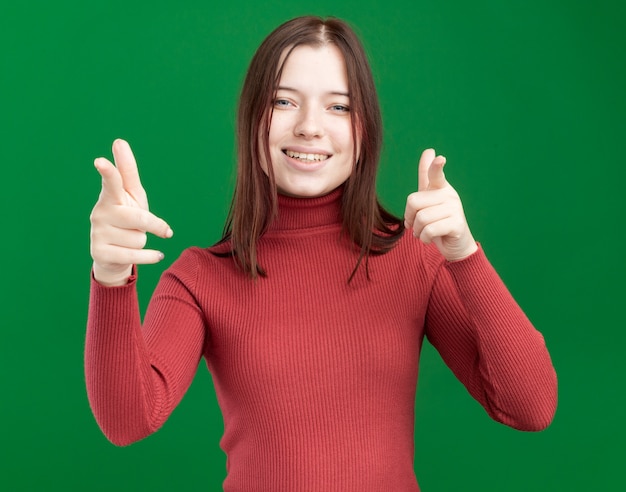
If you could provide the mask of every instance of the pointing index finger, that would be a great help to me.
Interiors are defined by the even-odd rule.
[[[421,155],[419,160],[418,171],[418,191],[424,191],[429,189],[429,169],[431,164],[435,157],[435,153],[434,149],[430,148],[423,151]]]

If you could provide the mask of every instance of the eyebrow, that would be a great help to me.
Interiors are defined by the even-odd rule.
[[[298,91],[297,89],[285,86],[278,86],[276,90],[282,90],[286,91],[295,92],[297,93],[301,91]],[[338,91],[331,91],[327,94],[335,95],[344,96],[349,98],[349,94],[348,92]]]

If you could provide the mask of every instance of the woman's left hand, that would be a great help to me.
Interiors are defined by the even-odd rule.
[[[434,149],[426,149],[422,154],[419,161],[418,176],[419,180],[418,191],[409,195],[404,216],[405,220],[405,228],[413,230],[413,235],[426,243],[434,242],[441,253],[449,262],[463,259],[475,252],[478,248],[467,223],[459,195],[446,179],[443,170],[446,160],[444,156],[435,156]]]

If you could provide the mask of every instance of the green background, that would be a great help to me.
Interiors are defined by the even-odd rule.
[[[211,244],[219,238],[233,186],[234,110],[245,69],[257,45],[275,26],[291,17],[310,13],[343,17],[356,27],[368,49],[380,92],[386,137],[378,189],[385,205],[401,215],[406,195],[415,190],[418,152],[431,145],[448,157],[447,176],[462,196],[471,228],[514,295],[547,340],[560,381],[559,409],[551,427],[539,434],[520,433],[491,421],[454,378],[431,347],[424,347],[416,414],[416,471],[423,491],[624,491],[626,459],[624,329],[624,185],[626,9],[620,1],[535,0],[514,2],[323,0],[312,2],[230,2],[70,2],[5,2],[0,9],[0,45],[2,326],[0,333],[0,487],[4,490],[221,490],[226,460],[218,445],[223,423],[204,364],[186,397],[160,432],[128,448],[116,448],[103,437],[91,414],[84,389],[83,350],[89,284],[89,214],[101,186],[92,162],[96,156],[109,156],[112,139],[123,136],[134,148],[153,211],[164,217],[176,231],[172,240],[150,240],[167,254],[161,266],[141,267],[140,296],[144,307],[161,273],[187,246]]]

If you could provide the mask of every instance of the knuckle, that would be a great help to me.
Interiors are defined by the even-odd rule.
[[[433,238],[434,230],[434,226],[431,224],[425,225],[422,229],[421,237],[426,239],[429,241]]]
[[[93,245],[91,252],[92,259],[97,263],[105,266],[109,266],[117,263],[117,259],[111,249],[103,245]]]
[[[148,230],[150,220],[149,219],[149,214],[139,209],[136,209],[135,213],[136,215],[136,219],[137,229],[144,231]]]
[[[425,209],[423,209],[418,211],[415,215],[414,223],[418,224],[421,228],[427,226],[430,221],[429,216],[429,212]]]
[[[93,260],[97,261],[102,259],[101,249],[100,245],[96,244],[92,242],[90,246],[90,254]]]
[[[142,249],[146,246],[147,242],[147,235],[145,232],[141,232],[137,234],[136,239],[136,246],[138,249]]]
[[[93,251],[100,247],[101,242],[100,241],[100,237],[97,231],[96,231],[92,228],[90,232],[90,251],[94,252]]]
[[[90,243],[92,248],[101,248],[105,243],[106,245],[106,240],[104,239],[105,235],[103,231],[103,227],[98,224],[93,224],[90,230]]]
[[[102,214],[101,205],[99,201],[94,207],[91,212],[89,216],[89,219],[92,224],[95,224],[101,221]]]
[[[112,207],[99,200],[94,207],[91,212],[90,217],[90,222],[95,226],[101,226],[111,224],[115,215],[115,208]]]

